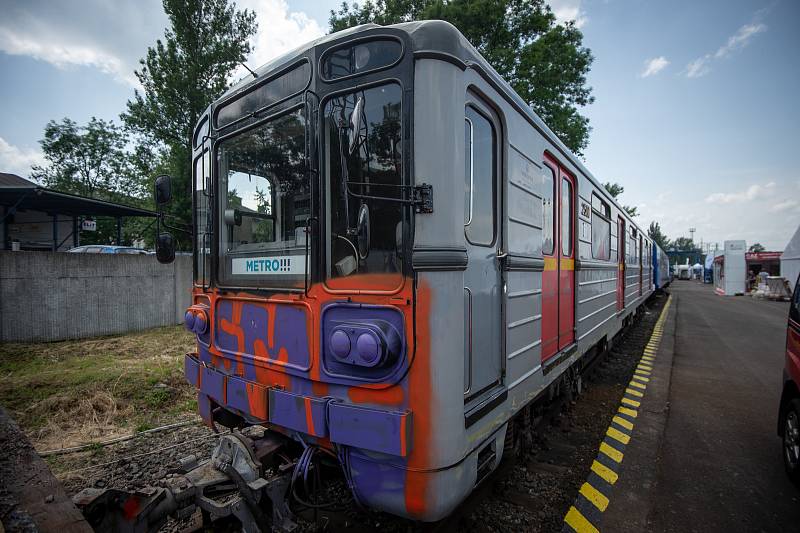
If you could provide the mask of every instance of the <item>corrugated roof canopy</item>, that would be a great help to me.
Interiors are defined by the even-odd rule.
[[[111,202],[89,198],[47,189],[14,174],[0,173],[0,205],[21,210],[31,210],[57,214],[77,216],[84,215],[118,217],[152,217],[157,216],[156,212]]]

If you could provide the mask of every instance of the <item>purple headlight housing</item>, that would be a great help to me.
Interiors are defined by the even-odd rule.
[[[326,374],[342,382],[362,381],[373,382],[384,381],[399,371],[405,359],[404,324],[402,313],[396,308],[387,306],[341,303],[327,305],[323,312],[322,327],[323,343],[323,367]]]
[[[334,327],[330,336],[329,344],[332,354],[343,363],[364,367],[377,367],[394,361],[400,353],[402,345],[399,334],[393,326],[384,320],[367,319],[357,322],[345,322],[339,323]]]

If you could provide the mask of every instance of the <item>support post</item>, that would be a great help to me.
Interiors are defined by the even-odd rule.
[[[117,240],[116,244],[119,246],[123,245],[122,244],[122,219],[121,217],[117,217],[116,222],[117,220]]]
[[[52,251],[55,252],[58,250],[59,241],[58,240],[58,213],[52,215],[53,219],[53,242]]]
[[[2,222],[3,226],[2,231],[2,245],[0,249],[5,250],[10,249],[9,237],[8,226],[8,215],[9,209],[7,206],[3,206],[2,217]]]
[[[79,246],[79,225],[77,216],[73,216],[72,218],[73,226],[73,248]]]

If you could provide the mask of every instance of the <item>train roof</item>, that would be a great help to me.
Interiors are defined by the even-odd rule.
[[[379,33],[375,31],[388,28],[405,32],[409,36],[413,54],[417,57],[433,57],[454,63],[463,69],[470,67],[476,67],[483,72],[513,107],[554,144],[562,155],[566,158],[588,179],[605,194],[606,198],[625,214],[623,207],[611,196],[577,156],[572,152],[453,24],[442,20],[424,20],[385,26],[372,23],[357,26],[320,37],[282,55],[254,70],[258,78],[249,75],[233,85],[219,100],[246,89],[257,82],[259,78],[289,63],[297,57],[322,44],[365,33]],[[627,219],[641,231],[639,225],[626,213]]]

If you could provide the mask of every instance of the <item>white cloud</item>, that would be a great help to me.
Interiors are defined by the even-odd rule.
[[[549,4],[558,22],[562,24],[572,21],[574,21],[576,28],[582,28],[588,21],[585,11],[581,9],[582,0],[549,0]]]
[[[776,186],[775,182],[770,182],[764,185],[756,184],[751,185],[743,191],[727,193],[719,192],[711,194],[705,198],[706,203],[719,204],[725,204],[742,203],[770,196],[774,191]]]
[[[754,35],[766,31],[767,26],[761,23],[751,23],[743,26],[732,36],[728,40],[725,45],[719,48],[715,54],[715,58],[721,58],[726,56],[736,50],[746,47]]]
[[[697,78],[709,73],[711,69],[710,64],[715,60],[724,58],[736,51],[742,49],[748,45],[754,36],[767,30],[767,26],[763,23],[753,22],[739,28],[736,33],[729,37],[725,44],[718,48],[716,52],[712,53],[708,53],[690,62],[687,66],[684,72],[688,78]],[[757,16],[761,15],[760,11]]]
[[[79,9],[71,2],[49,2],[45,0],[29,0],[25,2],[8,2],[3,5],[3,15],[0,19],[0,51],[13,55],[21,55],[47,62],[60,69],[79,67],[94,68],[111,76],[117,81],[133,86],[138,84],[133,72],[149,46],[162,34],[167,22],[161,3],[156,0],[143,0],[139,2],[110,2],[106,0],[83,0]]]
[[[658,57],[649,59],[645,61],[643,70],[639,77],[644,78],[658,74],[661,71],[671,63],[663,56]]]
[[[0,172],[16,174],[26,178],[30,175],[31,166],[44,164],[45,160],[42,152],[36,149],[22,149],[10,144],[0,136]]]
[[[251,40],[253,50],[247,60],[248,67],[255,69],[277,57],[325,34],[325,31],[316,20],[309,17],[305,12],[291,12],[285,0],[241,0],[236,3],[242,9],[246,8],[254,11],[259,26],[257,33]],[[247,73],[244,68],[239,68],[233,77],[240,77]]]
[[[13,55],[23,55],[47,62],[61,69],[79,66],[93,68],[108,74],[118,81],[137,88],[138,82],[133,71],[139,67],[138,61],[163,33],[169,23],[159,0],[113,2],[106,0],[83,0],[78,10],[72,2],[49,2],[45,0],[28,0],[24,2],[3,2],[0,20],[0,51]],[[236,7],[251,9],[256,13],[258,31],[251,41],[253,51],[247,61],[249,67],[255,68],[284,53],[324,34],[324,30],[317,21],[302,12],[291,12],[285,0],[239,0]],[[238,73],[243,76],[246,72],[242,67]]]
[[[775,204],[770,208],[770,211],[775,212],[780,212],[795,209],[800,207],[800,202],[793,200],[789,199]]]
[[[47,42],[32,35],[6,27],[0,29],[0,49],[10,55],[23,55],[48,62],[61,69],[71,66],[88,66],[97,68],[106,74],[110,74],[121,81],[134,85],[138,82],[133,73],[133,69],[126,65],[122,59],[90,45],[71,42]]]
[[[710,72],[710,68],[708,64],[711,55],[707,55],[696,59],[689,63],[686,68],[686,76],[690,78],[695,78],[700,77]]]

